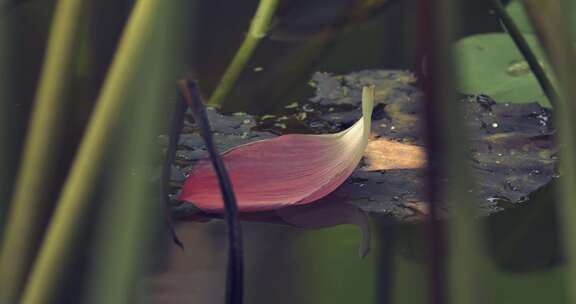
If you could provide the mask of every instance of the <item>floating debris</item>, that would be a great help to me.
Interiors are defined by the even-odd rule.
[[[316,134],[337,132],[347,128],[361,116],[360,105],[361,87],[369,82],[376,85],[376,106],[372,118],[373,141],[381,140],[391,142],[390,147],[403,144],[404,152],[416,153],[413,159],[404,155],[394,155],[388,152],[386,161],[394,166],[379,170],[374,168],[374,153],[365,155],[365,160],[347,181],[329,196],[330,200],[352,204],[367,212],[384,213],[401,222],[421,220],[427,206],[424,191],[424,144],[419,132],[422,95],[413,85],[415,78],[409,71],[368,70],[344,75],[332,75],[328,73],[316,73],[311,82],[316,89],[316,95],[307,103],[293,103],[285,107],[287,111],[280,116],[266,115],[259,117],[223,115],[209,109],[208,114],[214,129],[218,133],[214,137],[220,152],[241,144],[287,133],[303,133]],[[554,130],[550,125],[551,112],[534,102],[522,104],[500,103],[485,95],[462,97],[470,138],[470,163],[478,185],[472,191],[482,214],[489,214],[511,208],[526,202],[531,193],[545,185],[559,175],[556,171],[556,147],[553,140]],[[191,122],[187,121],[180,139],[176,169],[186,173],[191,163],[206,156],[202,142]]]

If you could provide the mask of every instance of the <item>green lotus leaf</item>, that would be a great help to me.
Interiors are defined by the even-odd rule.
[[[550,107],[550,103],[542,91],[535,77],[531,72],[527,63],[509,36],[504,33],[477,34],[460,40],[455,44],[455,57],[457,64],[458,79],[461,92],[467,94],[484,94],[502,102],[523,103],[537,101],[543,106]],[[536,38],[532,35],[526,33],[525,37],[530,46],[549,75],[549,71],[545,62],[543,52],[539,46]]]

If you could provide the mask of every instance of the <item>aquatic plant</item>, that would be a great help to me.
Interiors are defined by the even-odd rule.
[[[190,69],[188,42],[193,40],[199,50],[207,45],[192,32],[207,1],[64,1],[11,0],[0,4],[0,139],[3,144],[0,155],[0,303],[118,303],[141,302],[142,278],[148,275],[158,244],[170,197],[162,197],[159,174],[165,148],[166,120],[175,101],[177,79]],[[482,223],[469,205],[471,184],[465,159],[467,137],[455,93],[459,81],[464,93],[490,93],[515,102],[550,101],[559,144],[559,220],[569,284],[576,282],[575,201],[576,177],[574,103],[575,60],[570,1],[512,1],[512,6],[527,8],[528,17],[508,16],[498,0],[489,1],[521,52],[516,52],[504,33],[468,37],[457,44],[461,71],[455,80],[452,72],[451,29],[456,29],[457,0],[420,1],[401,22],[420,24],[414,41],[419,51],[416,67],[426,99],[423,117],[426,148],[379,139],[369,142],[373,89],[364,89],[363,118],[347,129],[333,134],[311,135],[291,134],[235,147],[221,155],[230,172],[233,187],[219,186],[210,162],[219,160],[217,156],[196,163],[180,197],[215,215],[211,218],[228,217],[229,255],[228,284],[217,288],[227,292],[227,303],[242,303],[244,294],[239,221],[233,205],[226,212],[219,189],[238,198],[238,211],[269,211],[296,227],[323,228],[361,218],[366,229],[366,214],[355,206],[334,201],[329,194],[344,182],[364,155],[370,171],[427,167],[427,209],[422,213],[427,220],[424,250],[428,265],[428,302],[462,304],[488,302],[483,294],[487,277],[499,274],[483,252]],[[282,108],[295,98],[302,98],[308,71],[333,68],[314,57],[348,39],[345,54],[329,60],[338,61],[334,71],[380,67],[397,59],[382,61],[368,59],[367,51],[385,58],[374,41],[399,40],[349,26],[372,16],[390,18],[381,13],[404,1],[354,1],[338,7],[327,23],[321,19],[330,1],[288,1],[264,0],[251,2],[257,11],[238,1],[221,2],[247,6],[253,25],[231,30],[237,39],[213,39],[215,33],[202,29],[210,39],[227,42],[235,55],[221,76],[218,64],[213,75],[195,74],[213,90],[210,103],[218,107],[238,86],[237,79],[252,80],[250,72],[262,72],[262,68],[247,69],[257,48],[265,52],[271,43],[278,49],[315,36],[288,60],[271,51],[266,62],[276,62],[275,71],[288,71],[250,88],[258,107]],[[296,251],[323,255],[316,262],[335,261],[341,238],[311,249],[298,247]],[[370,266],[372,273],[379,272],[378,291],[390,288],[394,270]],[[303,275],[304,286],[313,299],[318,285],[334,283],[324,278]],[[449,221],[440,220],[439,201],[446,202],[452,212]],[[381,156],[391,149],[406,157],[389,161]],[[360,42],[349,38],[361,32],[370,39]],[[416,294],[412,284],[416,276],[410,274],[409,295]],[[302,10],[311,13],[303,18],[297,16]],[[570,302],[576,302],[576,295],[571,289]],[[203,243],[192,243],[189,247],[200,248]],[[297,26],[282,28],[282,22]],[[527,62],[516,62],[521,54]],[[287,87],[299,87],[288,94]],[[552,138],[552,131],[540,135]],[[216,21],[228,27],[227,20]],[[384,257],[381,249],[375,259]],[[401,28],[396,21],[391,28]]]
[[[360,161],[367,145],[370,132],[371,116],[374,100],[374,87],[364,87],[362,99],[363,116],[356,123],[346,130],[334,134],[312,135],[293,134],[255,142],[239,146],[223,153],[222,157],[230,175],[238,203],[239,210],[243,212],[272,210],[288,206],[311,203],[329,194],[348,178]],[[203,160],[196,164],[186,182],[178,199],[193,203],[198,207],[209,212],[223,212],[224,206],[218,187],[218,182],[209,160]]]

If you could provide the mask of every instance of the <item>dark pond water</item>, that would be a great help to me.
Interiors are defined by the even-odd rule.
[[[318,230],[306,230],[284,225],[252,222],[243,222],[246,258],[246,303],[426,303],[427,294],[425,244],[422,233],[425,227],[419,224],[391,224],[377,216],[371,216],[371,225],[373,229],[372,250],[366,258],[360,258],[357,251],[360,235],[356,227],[344,225]],[[345,1],[316,1],[318,6],[295,0],[293,5],[281,7],[281,13],[285,16],[270,39],[264,41],[223,109],[229,112],[243,111],[254,114],[275,113],[291,102],[308,99],[312,94],[307,82],[314,71],[346,73],[369,68],[406,69],[411,67],[409,43],[402,40],[402,25],[415,14],[395,1],[386,6],[375,15],[335,36],[324,26],[338,19]],[[521,205],[479,220],[485,226],[486,252],[485,281],[482,286],[488,303],[565,303],[564,271],[558,238],[554,196],[554,184],[550,184],[531,196]],[[153,303],[223,303],[226,247],[224,223],[218,219],[206,223],[182,222],[177,225],[177,232],[187,248],[183,251],[166,241],[165,258],[156,273],[147,279],[150,292],[147,297]],[[201,20],[204,25],[220,33],[219,39],[200,38],[204,46],[198,52],[198,74],[208,93],[214,86],[227,61],[216,59],[229,57],[242,37],[239,28],[245,28],[256,2],[244,3],[226,1],[226,10],[220,10],[219,20],[228,20],[225,26],[215,20]],[[500,30],[498,24],[487,8],[476,2],[465,9],[462,18],[465,22],[458,31],[460,36]],[[205,6],[206,16],[214,16],[209,11],[221,9],[225,1],[212,1]],[[302,15],[301,9],[311,12]]]
[[[246,257],[246,303],[426,303],[426,276],[425,241],[421,236],[423,227],[419,225],[388,225],[376,217],[372,217],[373,232],[372,251],[363,259],[359,257],[357,252],[360,235],[356,226],[343,225],[321,230],[304,230],[283,225],[243,222]],[[539,303],[546,301],[557,303],[565,303],[565,291],[558,244],[556,239],[554,215],[550,212],[552,201],[541,199],[522,207],[492,216],[481,221],[488,227],[486,233],[488,248],[486,256],[491,262],[485,269],[485,281],[483,285],[487,298],[494,303]],[[187,248],[183,251],[171,244],[167,244],[168,255],[162,270],[149,279],[149,296],[153,303],[220,303],[223,299],[223,287],[226,255],[224,222],[215,220],[208,223],[179,223],[177,231]]]

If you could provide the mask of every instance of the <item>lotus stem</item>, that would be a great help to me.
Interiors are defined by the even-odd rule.
[[[171,207],[170,186],[170,181],[173,163],[176,157],[176,153],[180,134],[181,134],[184,123],[186,111],[188,107],[185,100],[178,100],[175,104],[170,129],[168,147],[167,145],[162,171],[162,195],[165,201],[166,215],[166,224],[174,242],[176,244],[182,249],[184,249],[184,245],[178,237],[177,233],[176,233],[172,217]]]
[[[229,246],[228,244],[228,259],[226,289],[226,304],[241,304],[243,301],[243,251],[241,227],[238,217],[238,206],[231,182],[223,161],[213,141],[211,128],[206,113],[205,106],[199,94],[198,88],[195,82],[191,81],[183,80],[180,85],[184,97],[192,110],[195,121],[200,128],[202,137],[211,159],[212,165],[217,176],[225,209],[225,218],[227,225]]]
[[[574,103],[576,99],[576,73],[574,69],[576,62],[576,54],[571,39],[569,22],[564,14],[567,10],[561,4],[570,5],[569,1],[560,1],[556,0],[542,1],[525,0],[524,4],[527,14],[544,49],[546,55],[560,84],[560,100],[557,104],[556,118],[555,122],[558,134],[559,152],[559,167],[561,176],[559,180],[559,203],[562,235],[567,261],[567,275],[569,295],[571,304],[576,302],[576,291],[573,287],[576,283],[576,240],[574,236],[576,232],[576,186],[576,135],[576,123],[573,118],[575,108]]]
[[[148,33],[153,31],[156,12],[161,7],[162,1],[146,0],[137,1],[127,24],[109,73],[97,102],[96,108],[85,133],[58,202],[56,209],[24,293],[22,303],[26,304],[45,303],[52,302],[57,287],[63,276],[63,266],[68,259],[75,242],[79,228],[84,222],[94,185],[101,167],[105,150],[117,124],[121,110],[126,103],[126,92],[138,75],[139,67],[144,63],[143,56],[146,52],[148,40]]]
[[[55,164],[61,134],[60,125],[67,88],[70,81],[74,56],[72,56],[77,41],[80,22],[85,1],[63,0],[58,2],[52,24],[45,58],[26,139],[20,169],[11,203],[0,253],[0,303],[16,303],[30,265],[34,258],[34,245],[42,237],[35,235],[44,229],[40,226],[50,203],[45,200],[49,188],[51,177]]]
[[[553,85],[536,56],[528,44],[522,33],[520,31],[511,17],[507,12],[500,0],[492,0],[495,11],[501,21],[504,28],[510,36],[528,64],[532,72],[536,78],[542,90],[553,107],[558,99],[558,95]]]
[[[270,23],[278,4],[278,0],[261,0],[258,7],[247,34],[243,42],[231,61],[217,87],[211,96],[208,105],[216,107],[220,107],[234,86],[247,63],[262,38],[266,36]]]
[[[447,302],[464,304],[481,303],[481,297],[476,291],[481,290],[478,285],[481,275],[479,266],[482,262],[479,227],[475,219],[474,200],[468,192],[472,185],[466,156],[468,152],[463,110],[456,94],[456,82],[454,78],[453,66],[450,43],[452,39],[452,31],[457,1],[447,0],[436,1],[422,0],[420,10],[422,14],[421,33],[423,47],[427,56],[427,70],[422,81],[425,97],[424,107],[425,121],[423,128],[428,153],[427,192],[430,212],[427,229],[429,242],[430,276],[430,303],[438,304]],[[450,221],[440,221],[439,216],[439,203],[444,201],[450,211]],[[444,234],[448,237],[449,243],[445,244]],[[451,259],[445,260],[447,250]],[[441,181],[446,178],[450,180],[449,184]]]

